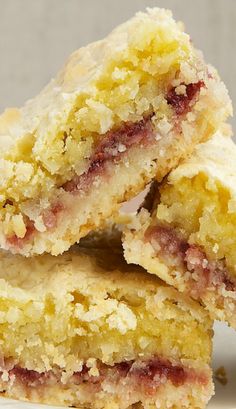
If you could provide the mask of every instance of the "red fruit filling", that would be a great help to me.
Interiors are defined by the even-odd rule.
[[[51,208],[45,210],[42,215],[45,226],[49,229],[55,227],[57,223],[57,217],[60,212],[64,210],[64,207],[62,203],[58,202],[55,202],[51,207]]]
[[[145,233],[145,239],[150,242],[155,250],[161,257],[165,259],[166,263],[173,263],[177,267],[184,268],[195,275],[198,279],[189,279],[189,290],[192,295],[197,297],[204,293],[207,289],[214,287],[220,287],[223,283],[227,291],[236,291],[236,282],[230,278],[228,271],[223,260],[213,261],[209,261],[203,249],[199,246],[194,244],[190,244],[179,235],[173,227],[160,225],[148,228]]]
[[[90,159],[89,169],[81,175],[76,175],[71,181],[67,182],[62,186],[65,191],[72,192],[77,192],[81,190],[86,190],[94,179],[104,168],[108,162],[114,161],[118,161],[131,146],[142,144],[145,145],[149,142],[153,141],[155,137],[151,120],[151,115],[146,118],[136,123],[124,123],[119,129],[107,132],[103,137],[101,141],[98,145],[94,153]]]
[[[205,85],[203,81],[199,81],[196,83],[192,83],[185,86],[186,90],[185,94],[180,94],[176,93],[176,87],[171,88],[168,93],[166,99],[168,104],[172,106],[177,116],[186,115],[189,111],[190,113],[191,108],[196,101],[197,98],[202,87],[206,86]]]
[[[24,242],[31,238],[33,234],[35,231],[34,223],[33,222],[29,220],[26,226],[26,232],[24,237],[23,238],[19,238],[17,235],[13,235],[13,236],[7,238],[7,242],[12,246],[14,247],[21,248]]]

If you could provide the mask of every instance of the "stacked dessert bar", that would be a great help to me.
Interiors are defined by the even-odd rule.
[[[1,179],[0,194],[0,332],[1,351],[0,374],[0,391],[3,396],[36,402],[94,409],[126,409],[130,408],[159,409],[204,409],[214,392],[211,365],[213,319],[224,320],[235,328],[236,296],[235,248],[236,202],[236,149],[230,137],[226,122],[232,111],[230,98],[215,69],[205,63],[202,55],[194,46],[180,23],[176,23],[169,11],[155,8],[138,14],[128,22],[115,29],[107,38],[76,51],[58,74],[40,94],[21,109],[7,109],[0,118],[1,151],[0,156]],[[110,226],[117,219],[122,203],[138,194],[151,182],[150,192],[143,205],[119,230]]]
[[[158,276],[166,282],[204,305],[213,319],[225,321],[236,330],[236,238],[235,234],[236,224],[236,146],[232,140],[219,133],[211,140],[197,146],[193,155],[181,163],[176,169],[172,170],[168,176],[160,185],[155,188],[154,198],[151,208],[147,209],[143,207],[125,231],[123,243],[127,262],[141,265],[149,272]]]
[[[155,277],[147,274],[139,267],[127,265],[122,258],[122,254],[119,248],[101,249],[85,248],[73,249],[56,258],[50,255],[38,256],[31,259],[5,254],[1,255],[0,290],[1,369],[0,388],[4,396],[39,402],[83,408],[128,408],[137,403],[146,408],[203,407],[213,393],[210,364],[212,333],[212,322],[206,311],[196,302],[181,294]]]

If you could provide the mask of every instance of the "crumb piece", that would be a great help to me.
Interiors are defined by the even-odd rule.
[[[186,95],[186,85],[182,84],[182,85],[177,86],[175,89],[177,95]]]
[[[218,368],[215,372],[215,379],[220,383],[225,386],[228,382],[228,380],[225,368],[222,366]]]

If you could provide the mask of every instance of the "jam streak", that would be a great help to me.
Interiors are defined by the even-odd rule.
[[[197,372],[193,369],[185,368],[180,365],[174,365],[169,360],[155,357],[144,361],[129,361],[118,363],[113,366],[98,363],[99,376],[93,376],[89,374],[89,369],[85,364],[80,372],[75,372],[68,380],[69,385],[91,384],[91,386],[96,387],[96,391],[101,390],[104,379],[116,385],[121,381],[121,385],[126,385],[134,391],[140,391],[147,396],[152,396],[156,393],[159,386],[168,381],[170,381],[175,387],[179,387],[188,382],[193,382],[198,383],[204,386],[208,384],[208,377],[202,372]],[[61,372],[55,373],[52,370],[40,373],[36,371],[20,367],[16,365],[8,372],[10,380],[13,378],[15,382],[19,383],[28,388],[37,388],[58,383],[60,382]]]
[[[18,248],[22,248],[24,242],[30,239],[34,233],[35,231],[34,223],[32,221],[28,220],[26,227],[26,232],[24,237],[22,238],[18,237],[17,235],[13,235],[7,238],[7,243],[12,246]]]
[[[191,286],[189,290],[191,291],[193,296],[199,296],[206,290],[211,287],[219,287],[224,283],[226,291],[236,291],[236,283],[228,277],[228,271],[223,260],[213,261],[208,261],[206,254],[202,248],[195,244],[190,244],[179,235],[172,227],[168,226],[159,225],[157,226],[153,226],[148,228],[145,233],[145,239],[151,243],[156,252],[168,262],[174,262],[175,267],[185,268],[190,272],[198,276],[197,280],[191,278]],[[172,261],[170,258],[171,255]]]
[[[107,163],[114,160],[118,161],[131,146],[140,144],[147,145],[149,142],[154,141],[155,136],[151,120],[152,115],[150,115],[137,123],[124,123],[119,129],[110,131],[105,134],[100,142],[91,158],[88,170],[81,175],[75,176],[72,180],[67,182],[62,186],[65,191],[74,193],[83,190],[87,190],[94,178],[103,170]]]
[[[176,87],[171,88],[168,93],[166,99],[168,104],[172,106],[175,111],[176,115],[179,116],[184,115],[190,112],[192,106],[195,102],[198,96],[201,89],[206,84],[202,81],[198,81],[197,83],[192,83],[187,85],[181,84],[185,86],[186,90],[184,94],[178,94],[176,91]]]

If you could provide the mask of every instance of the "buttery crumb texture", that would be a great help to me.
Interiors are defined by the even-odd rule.
[[[156,274],[170,284],[201,302],[210,312],[214,319],[223,320],[236,329],[236,196],[236,146],[232,140],[219,133],[212,140],[198,146],[191,157],[170,173],[166,181],[161,185],[156,193],[156,203],[151,216],[147,210],[143,209],[132,224],[131,228],[126,230],[124,241],[125,255],[128,262],[135,262],[143,266],[150,272]]]
[[[27,256],[49,252],[55,255],[61,253],[92,230],[102,227],[108,217],[115,215],[121,203],[138,193],[155,176],[160,180],[176,165],[181,157],[185,157],[199,140],[208,139],[231,113],[231,103],[226,89],[215,70],[204,63],[201,53],[194,49],[189,37],[183,30],[182,25],[174,21],[170,11],[155,8],[139,14],[113,31],[106,39],[89,45],[73,53],[61,71],[37,97],[30,101],[21,109],[7,109],[0,118],[0,246],[4,249]]]
[[[119,249],[74,249],[56,258],[50,255],[27,258],[1,253],[0,288],[0,332],[1,346],[0,389],[3,396],[50,404],[72,406],[82,408],[109,409],[130,408],[136,404],[147,409],[159,407],[165,409],[204,408],[213,392],[212,375],[209,365],[211,357],[212,339],[212,322],[205,310],[198,304],[169,287],[157,278],[145,273],[139,266],[129,266],[125,263]]]

